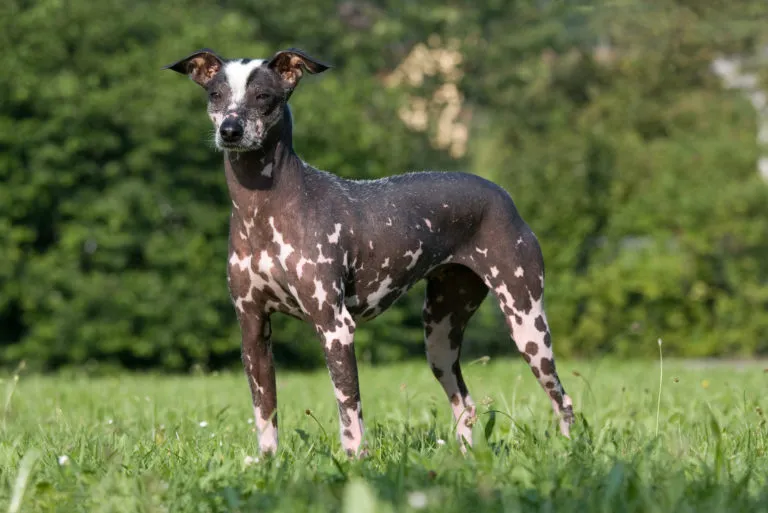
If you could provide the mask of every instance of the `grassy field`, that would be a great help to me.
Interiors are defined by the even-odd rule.
[[[303,511],[383,512],[392,511],[581,511],[768,511],[768,436],[763,412],[768,410],[767,377],[762,364],[665,362],[657,432],[658,362],[559,362],[561,376],[583,418],[570,441],[556,435],[549,402],[526,367],[516,359],[466,365],[466,377],[481,414],[475,428],[476,450],[464,458],[454,442],[449,405],[424,362],[381,368],[361,368],[361,386],[371,456],[365,461],[347,461],[339,447],[335,402],[327,373],[277,373],[282,444],[277,458],[258,460],[246,380],[240,373],[170,377],[125,374],[107,378],[68,377],[4,376],[0,449],[0,511],[122,512]]]

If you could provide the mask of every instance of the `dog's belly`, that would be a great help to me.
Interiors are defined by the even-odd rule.
[[[374,283],[362,284],[355,284],[355,290],[356,294],[345,296],[345,306],[355,320],[368,320],[374,318],[391,306],[395,301],[412,287],[415,282],[408,282],[395,284],[389,275],[381,280]]]
[[[383,312],[433,269],[443,263],[450,261],[454,257],[444,248],[437,248],[425,241],[416,241],[419,247],[414,244],[410,250],[404,247],[389,248],[386,252],[369,253],[359,266],[355,261],[351,265],[345,287],[344,301],[348,311],[357,320],[370,320]]]

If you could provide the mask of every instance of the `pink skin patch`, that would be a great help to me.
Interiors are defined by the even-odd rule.
[[[476,419],[476,408],[470,396],[466,395],[463,401],[457,393],[451,400],[451,404],[456,425],[456,437],[459,442],[461,452],[466,454],[466,445],[473,446],[472,431],[472,427]]]
[[[542,304],[541,298],[535,299],[529,294],[531,307],[528,312],[516,309],[507,285],[503,282],[493,290],[504,304],[511,310],[506,320],[518,349],[530,367],[539,384],[549,395],[554,412],[559,416],[561,433],[569,438],[570,423],[564,413],[572,409],[572,400],[565,392],[556,373],[548,325]],[[523,275],[522,268],[516,267],[515,276],[519,277]],[[540,277],[542,284],[544,277]]]
[[[476,414],[476,409],[474,403],[467,392],[462,398],[458,382],[458,378],[454,372],[453,367],[459,356],[459,349],[450,347],[450,333],[453,327],[451,321],[453,315],[449,314],[438,322],[426,323],[428,333],[425,337],[427,359],[450,401],[454,419],[456,423],[456,436],[462,452],[466,451],[465,444],[472,446],[472,427]]]
[[[254,407],[254,412],[257,430],[258,432],[258,440],[260,452],[265,453],[276,453],[278,445],[278,433],[276,424],[273,418],[263,419],[261,409],[260,407]]]
[[[317,325],[316,329],[322,339],[329,371],[338,405],[339,413],[340,435],[342,446],[348,455],[359,456],[364,434],[362,413],[355,356],[353,343],[355,323],[344,305],[333,305],[334,314],[329,327]]]
[[[359,455],[364,431],[362,415],[362,409],[359,401],[351,407],[343,407],[342,419],[340,423],[340,438],[344,451],[349,454]],[[334,388],[335,394],[340,405],[348,403],[348,399],[339,388]],[[349,419],[349,425],[345,427],[343,419]]]

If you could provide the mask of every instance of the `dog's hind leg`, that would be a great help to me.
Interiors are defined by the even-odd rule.
[[[467,323],[487,294],[488,288],[480,277],[466,267],[456,264],[449,264],[438,268],[427,277],[426,294],[423,310],[426,352],[428,361],[435,376],[441,384],[451,404],[456,425],[456,435],[463,452],[465,442],[472,446],[472,429],[476,416],[476,409],[463,379],[459,361],[463,336]]]
[[[478,247],[472,260],[476,267],[487,269],[483,276],[486,283],[494,292],[498,299],[516,345],[542,387],[547,392],[555,412],[560,418],[560,430],[567,438],[573,420],[572,399],[567,395],[556,371],[553,353],[551,336],[543,305],[544,279],[544,268],[542,254],[536,237],[529,231],[522,231],[511,246],[496,241],[491,248]]]

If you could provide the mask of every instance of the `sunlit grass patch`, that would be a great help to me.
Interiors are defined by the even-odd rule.
[[[558,362],[560,374],[580,416],[570,441],[559,436],[549,402],[524,363],[513,360],[481,360],[466,366],[466,378],[479,410],[474,450],[464,458],[457,449],[449,404],[424,362],[359,370],[370,457],[363,461],[348,461],[339,446],[335,399],[327,372],[299,373],[277,372],[281,447],[275,459],[259,456],[247,384],[241,373],[176,377],[122,374],[111,377],[72,377],[4,376],[0,463],[2,508],[12,511],[335,511],[515,511],[519,510],[604,511],[756,511],[768,504],[765,412],[768,407],[764,392],[768,379],[762,365],[734,362],[716,365],[665,360],[661,392],[658,362]],[[22,473],[24,489],[17,484]]]

